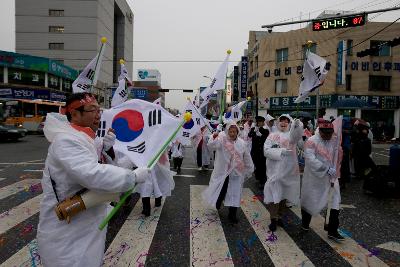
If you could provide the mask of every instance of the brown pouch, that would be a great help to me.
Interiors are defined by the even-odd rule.
[[[84,210],[86,209],[85,205],[79,193],[75,195],[67,198],[56,205],[55,210],[56,214],[60,221],[61,220],[66,220],[68,224],[69,223],[70,223],[72,217]]]

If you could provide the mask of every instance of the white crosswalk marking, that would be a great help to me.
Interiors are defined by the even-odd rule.
[[[244,188],[242,197],[243,201],[241,208],[267,252],[275,266],[314,266],[311,262],[298,247],[294,241],[290,237],[282,228],[278,227],[275,233],[277,239],[275,241],[266,237],[271,236],[271,232],[269,232],[268,225],[270,221],[270,215],[264,206],[258,200],[253,198],[254,194],[249,188]]]
[[[0,214],[0,234],[4,233],[16,225],[22,222],[30,217],[35,214],[39,212],[40,202],[42,198],[42,194],[25,202],[18,206],[11,209]]]
[[[1,263],[0,267],[14,266],[25,267],[37,266],[35,267],[42,267],[42,266],[38,252],[37,240],[35,239],[19,251],[2,264]]]
[[[331,240],[327,238],[327,233],[324,229],[324,219],[321,215],[313,216],[311,221],[310,226],[321,238],[348,262],[352,266],[377,266],[381,267],[388,266],[376,256],[370,255],[371,253],[358,244],[358,243],[349,237],[346,237],[345,241],[338,243]],[[299,207],[293,207],[292,210],[297,216],[301,218],[301,211]]]
[[[5,187],[1,188],[0,189],[0,200],[8,197],[21,191],[25,190],[29,191],[31,187],[40,184],[40,179],[25,179]]]
[[[154,209],[154,213],[146,219],[141,213],[142,206],[138,202],[128,217],[106,252],[104,258],[103,266],[145,266],[146,257],[149,255],[149,249],[157,226],[164,202],[164,200],[161,206]],[[151,206],[154,207],[154,199],[151,199]]]
[[[393,251],[400,253],[400,243],[396,242],[386,242],[388,243],[381,244],[377,246],[376,247],[388,250]]]
[[[217,211],[213,209],[207,209],[202,205],[201,193],[207,186],[195,185],[191,185],[190,188],[190,260],[190,266],[234,266],[232,259],[224,233],[219,216]]]
[[[7,179],[5,178],[0,178],[0,181]]]

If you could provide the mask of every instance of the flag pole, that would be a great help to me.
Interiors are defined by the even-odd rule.
[[[92,93],[95,84],[93,83],[97,82],[98,72],[98,65],[99,61],[103,54],[104,45],[107,41],[107,39],[106,37],[102,37],[101,40],[101,46],[100,51],[97,57],[95,67],[95,71],[91,84],[91,91]]]
[[[227,72],[225,74],[225,87],[222,91],[221,96],[220,113],[219,119],[221,124],[223,123],[223,122],[222,118],[224,109],[225,109],[224,96],[226,94],[227,86],[227,75],[228,69]],[[227,54],[229,55],[231,54],[231,50],[227,50]]]
[[[152,168],[153,166],[158,160],[163,152],[164,152],[168,145],[176,135],[183,125],[184,124],[191,119],[191,114],[188,112],[184,114],[183,119],[182,121],[174,132],[164,144],[161,148],[156,154],[149,162],[147,165],[147,168]],[[115,207],[112,210],[101,223],[99,226],[99,230],[103,230],[104,228],[115,214],[120,208],[124,203],[129,196],[130,196],[137,185],[136,184],[133,188],[124,193],[122,197]]]

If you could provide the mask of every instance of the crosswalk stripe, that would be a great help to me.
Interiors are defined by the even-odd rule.
[[[4,233],[16,225],[20,223],[35,214],[39,211],[40,202],[42,198],[42,194],[41,194],[23,203],[18,206],[11,209],[0,214],[0,234]]]
[[[391,241],[392,242],[389,242],[382,244],[376,246],[376,247],[381,248],[387,250],[393,251],[399,253],[400,253],[400,243]]]
[[[1,188],[0,189],[0,200],[17,193],[23,190],[28,190],[34,185],[40,184],[40,179],[25,179],[5,187]]]
[[[5,178],[0,178],[0,181],[7,179]]]
[[[274,235],[276,236],[277,240],[269,238],[272,235],[268,228],[268,225],[270,221],[270,215],[264,206],[258,200],[253,198],[255,194],[248,188],[244,188],[243,191],[241,208],[267,252],[275,266],[314,266],[307,256],[305,255],[287,233],[282,228],[278,227]]]
[[[327,237],[327,233],[324,229],[324,219],[321,215],[313,216],[311,221],[310,226],[314,231],[317,234],[330,246],[348,262],[352,266],[377,266],[381,267],[388,266],[382,261],[367,250],[361,246],[354,240],[347,236],[344,241],[339,243],[331,240]],[[292,211],[301,219],[301,211],[299,207],[291,207]]]
[[[159,219],[164,204],[163,200],[161,207],[155,208],[153,214],[146,218],[141,213],[142,206],[137,203],[107,250],[103,260],[103,266],[145,266],[146,257],[148,256],[151,243],[154,236]],[[154,206],[154,201],[152,198],[151,202],[151,206]]]
[[[38,249],[37,240],[35,239],[28,244],[2,264],[1,263],[0,267],[14,266],[27,267],[32,266],[41,267],[43,266],[41,262],[40,257],[38,253]]]
[[[227,242],[224,233],[219,216],[217,211],[213,209],[208,209],[202,204],[201,193],[206,187],[201,185],[191,185],[190,188],[190,260],[190,266],[234,266]]]

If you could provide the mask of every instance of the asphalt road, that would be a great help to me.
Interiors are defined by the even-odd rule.
[[[141,204],[136,194],[110,224],[108,228],[104,266],[215,266],[386,266],[400,266],[400,199],[390,198],[377,198],[362,191],[362,181],[353,179],[342,193],[343,208],[340,215],[342,234],[347,236],[345,244],[339,244],[326,240],[326,233],[321,229],[322,217],[313,219],[312,231],[305,233],[300,230],[301,221],[294,207],[284,218],[285,227],[277,232],[275,236],[268,233],[269,215],[261,201],[262,193],[256,181],[252,178],[245,183],[241,208],[238,212],[240,222],[235,226],[227,221],[227,208],[222,208],[219,212],[202,208],[199,195],[208,183],[211,171],[198,171],[188,149],[181,174],[174,177],[176,185],[171,197],[168,197],[161,208],[153,209],[152,214],[148,219],[140,216]],[[31,135],[16,143],[0,142],[0,266],[40,266],[40,257],[37,253],[37,246],[35,239],[38,220],[38,205],[41,193],[40,178],[49,144],[43,136]],[[389,145],[373,145],[373,159],[379,164],[388,164]]]

